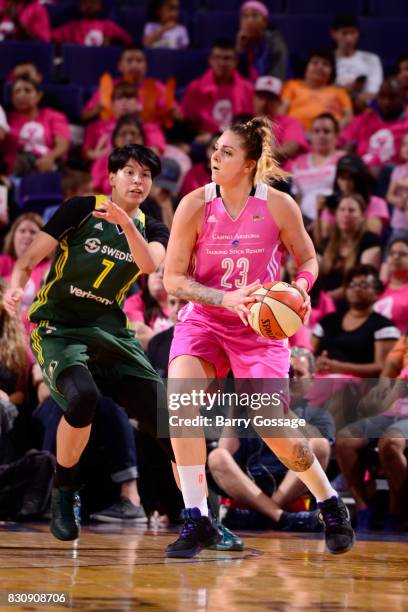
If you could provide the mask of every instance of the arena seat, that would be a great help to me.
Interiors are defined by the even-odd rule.
[[[0,43],[0,78],[3,79],[7,78],[12,69],[17,63],[29,61],[33,62],[43,74],[45,80],[51,80],[53,72],[54,60],[55,52],[54,45],[50,43],[43,43],[27,41],[4,41]]]
[[[198,12],[194,20],[194,29],[192,38],[194,46],[203,48],[210,47],[215,40],[220,39],[230,39],[234,42],[239,26],[239,11],[232,12],[224,11],[215,11],[213,12]]]
[[[332,0],[329,2],[326,0],[287,0],[287,13],[291,15],[305,14],[310,15],[329,15],[332,17],[338,14],[355,14],[360,15],[364,13],[364,0]]]
[[[117,62],[122,48],[116,46],[96,47],[91,47],[73,44],[62,44],[63,72],[64,76],[69,82],[84,85],[96,85],[102,73],[106,71],[117,76]]]
[[[49,206],[60,204],[63,199],[63,194],[61,188],[61,182],[62,174],[58,172],[50,172],[48,173],[35,173],[21,178],[20,184],[16,190],[16,202],[23,211],[33,211],[41,213]]]
[[[201,75],[208,67],[208,56],[211,49],[190,49],[186,50],[182,49],[178,50],[164,49],[148,49],[146,52],[149,68],[148,75],[164,81],[171,77],[176,77],[177,87],[184,87],[192,80]]]
[[[225,11],[237,12],[243,2],[237,2],[237,0],[222,0],[222,3],[218,0],[206,0],[205,5],[206,10],[220,10],[222,4],[222,10]],[[263,0],[263,2],[268,8],[272,16],[276,13],[280,13],[285,11],[285,0]]]
[[[332,20],[332,16],[324,15],[311,16],[309,15],[299,15],[295,16],[289,15],[276,15],[272,17],[272,22],[283,35],[290,51],[291,55],[303,60],[308,56],[310,52],[317,48],[331,48],[330,28]]]
[[[141,40],[144,26],[148,19],[147,16],[147,8],[142,6],[125,5],[119,9],[117,14],[118,24],[125,29],[132,36],[133,40],[136,44],[141,44]]]
[[[361,30],[361,39],[359,45],[361,49],[378,53],[385,63],[392,61],[395,63],[398,57],[407,53],[406,39],[408,28],[408,18],[391,18],[385,19],[365,18],[360,20]]]
[[[64,113],[72,123],[79,120],[84,103],[82,88],[74,84],[63,84],[45,83],[40,86],[52,107]]]
[[[368,15],[375,17],[383,17],[387,18],[391,15],[408,16],[408,3],[404,0],[368,0]]]
[[[79,2],[76,0],[58,0],[58,2],[52,3],[45,3],[45,7],[48,13],[52,27],[55,28],[59,27],[71,21],[80,19],[81,17],[79,6]],[[116,5],[114,0],[104,0],[102,16],[104,18],[115,18]]]
[[[59,2],[55,4],[45,4],[46,9],[49,17],[52,28],[57,28],[71,21],[76,20],[80,18],[79,6],[78,3],[68,2]]]

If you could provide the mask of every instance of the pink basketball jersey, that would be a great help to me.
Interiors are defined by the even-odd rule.
[[[280,280],[280,264],[283,247],[279,238],[279,229],[271,215],[267,203],[267,185],[262,183],[253,188],[243,209],[237,218],[233,219],[226,209],[220,194],[219,186],[214,183],[205,185],[205,208],[203,224],[196,245],[194,254],[195,258],[192,276],[197,281],[205,286],[231,292],[259,279],[262,284],[266,282]],[[237,316],[224,309],[194,304],[194,310],[213,315]],[[184,309],[186,315],[191,312],[192,304]],[[184,320],[183,312],[180,319]]]

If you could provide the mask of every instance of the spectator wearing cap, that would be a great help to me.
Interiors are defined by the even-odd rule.
[[[303,127],[296,119],[280,113],[281,103],[282,81],[276,77],[270,76],[264,76],[258,78],[255,84],[254,105],[254,111],[256,116],[264,115],[273,121],[274,129],[274,135],[276,143],[275,154],[281,161],[296,157],[299,153],[307,151],[309,147],[305,138]]]
[[[403,136],[408,132],[408,115],[405,109],[405,91],[399,80],[394,77],[390,77],[383,82],[376,98],[376,105],[354,118],[351,123],[344,128],[339,137],[339,144],[351,152],[355,152],[364,159],[365,163],[373,170],[380,169],[385,164],[393,164],[402,162],[400,154]]]
[[[285,78],[288,61],[288,51],[286,43],[280,32],[276,29],[269,29],[269,10],[265,4],[257,0],[248,0],[242,4],[240,11],[240,27],[236,39],[236,47],[239,57],[239,69],[242,75],[254,82],[260,75],[272,75],[282,80]]]
[[[354,102],[356,110],[364,108],[367,102],[371,101],[379,91],[383,78],[383,72],[380,58],[375,54],[357,49],[360,32],[358,17],[354,15],[337,15],[332,23],[331,36],[335,44],[336,68],[336,83],[347,90]]]
[[[197,79],[193,80],[186,89],[181,105],[181,110],[184,118],[192,123],[201,135],[201,140],[209,140],[211,134],[221,131],[230,126],[233,116],[242,113],[253,113],[253,84],[241,77],[237,69],[237,55],[234,44],[227,40],[219,40],[213,43],[209,58],[210,69]]]
[[[282,94],[284,112],[300,121],[307,132],[309,132],[314,118],[323,113],[331,113],[342,127],[349,123],[353,115],[351,99],[345,90],[334,85],[336,78],[336,68],[335,57],[331,50],[320,49],[312,52],[309,57],[303,79],[291,79],[285,83]]]

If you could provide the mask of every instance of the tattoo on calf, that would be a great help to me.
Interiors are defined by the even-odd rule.
[[[310,449],[306,441],[302,441],[297,443],[293,447],[292,452],[292,456],[288,458],[286,457],[279,456],[280,461],[289,469],[296,472],[301,472],[305,471],[310,468],[314,460],[314,454]]]

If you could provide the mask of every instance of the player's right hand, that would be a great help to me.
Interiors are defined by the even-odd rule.
[[[5,293],[3,300],[3,304],[6,311],[10,316],[14,316],[18,310],[22,302],[24,292],[22,288],[8,288]]]
[[[247,308],[247,304],[255,301],[261,301],[263,296],[257,296],[251,295],[253,292],[262,287],[262,283],[258,280],[250,284],[234,291],[226,292],[223,297],[221,305],[228,310],[237,314],[245,325],[248,326],[248,319],[249,309]]]

